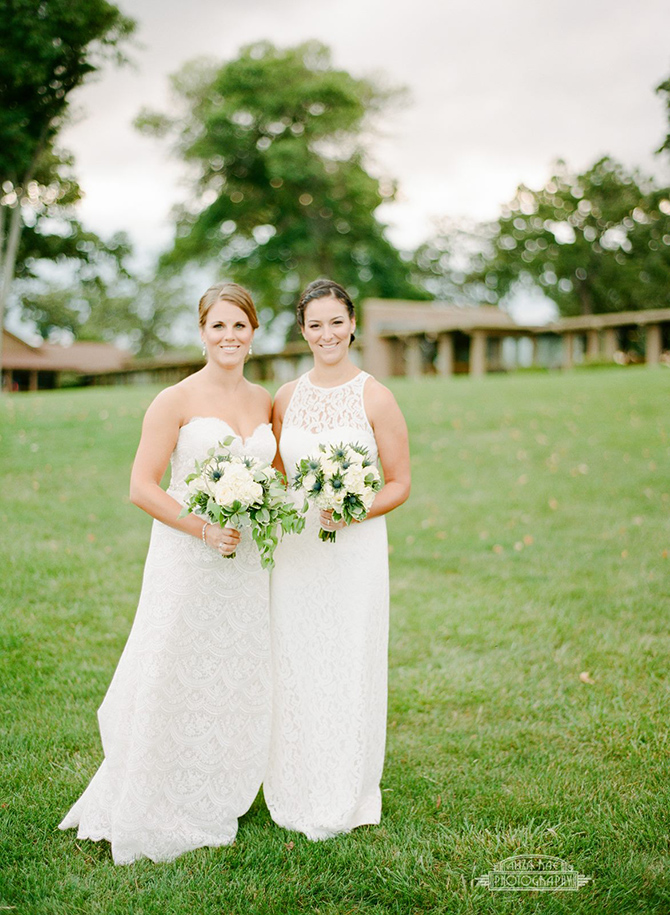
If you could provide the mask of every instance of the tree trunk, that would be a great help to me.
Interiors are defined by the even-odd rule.
[[[25,197],[27,188],[33,177],[39,160],[46,147],[46,140],[49,123],[44,128],[35,148],[32,160],[22,182],[20,195],[16,205],[12,210],[7,234],[5,237],[5,213],[1,213],[0,222],[0,393],[2,390],[3,346],[5,310],[14,276],[17,256],[22,227],[22,204]],[[5,209],[0,205],[0,210]]]
[[[8,230],[5,237],[5,217],[3,212],[0,230],[0,266],[1,270],[0,281],[0,391],[2,387],[3,345],[4,329],[4,318],[6,305],[13,280],[22,226],[21,199],[11,211]]]

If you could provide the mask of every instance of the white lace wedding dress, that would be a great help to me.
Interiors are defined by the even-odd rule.
[[[388,595],[388,556],[385,518],[377,517],[338,531],[334,543],[318,540],[318,510],[311,506],[304,532],[284,538],[275,553],[276,565],[271,577],[271,622],[273,670],[273,719],[270,758],[263,791],[274,822],[286,828],[299,831],[314,840],[327,838],[361,825],[379,823],[381,812],[380,784],[385,746],[387,694]],[[364,409],[363,391],[368,375],[362,372],[347,384],[325,389],[314,386],[305,374],[299,379],[283,421],[280,451],[288,477],[293,477],[296,462],[322,443],[356,442],[366,446],[373,460],[378,459],[376,441]]]
[[[269,745],[271,691],[268,571],[261,569],[258,550],[245,530],[234,559],[224,558],[197,539],[154,520],[136,617],[127,643],[98,715],[105,758],[86,790],[61,823],[60,828],[78,827],[78,837],[110,840],[115,863],[124,864],[145,856],[155,861],[166,861],[196,847],[225,845],[234,842],[238,817],[246,812],[256,796],[265,773]],[[183,504],[186,488],[184,479],[215,444],[233,432],[222,419],[198,416],[182,427],[171,460],[171,481],[168,492]],[[245,442],[238,435],[230,447],[233,452],[246,453],[270,461],[277,447],[269,424],[261,424]]]

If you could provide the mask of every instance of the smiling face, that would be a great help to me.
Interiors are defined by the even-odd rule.
[[[246,358],[253,338],[254,331],[249,318],[243,309],[225,300],[218,300],[210,307],[201,330],[201,337],[206,349],[208,359],[225,366],[234,365]]]
[[[307,304],[304,314],[305,321],[302,333],[316,359],[332,364],[346,356],[350,344],[351,336],[355,331],[355,318],[350,317],[346,305],[333,295],[312,300]]]

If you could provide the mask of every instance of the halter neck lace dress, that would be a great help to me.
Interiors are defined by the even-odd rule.
[[[304,532],[284,538],[276,551],[271,583],[271,621],[273,672],[273,715],[270,759],[264,785],[264,796],[275,823],[303,833],[313,840],[324,839],[365,824],[379,823],[381,812],[380,782],[383,766],[387,706],[388,560],[385,518],[377,517],[338,531],[335,543],[318,540],[318,510],[311,506]],[[369,374],[361,372],[349,382],[329,389],[313,386],[307,373],[299,378],[285,415],[279,447],[288,477],[293,478],[296,462],[322,443],[361,443],[375,461],[378,457],[376,441],[364,409],[363,392]]]
[[[245,530],[234,559],[224,558],[196,538],[154,520],[137,613],[128,641],[98,715],[105,758],[86,790],[61,823],[60,828],[78,827],[78,838],[109,839],[115,864],[125,864],[142,857],[164,862],[196,847],[232,844],[236,836],[237,818],[248,810],[263,780],[268,755],[271,691],[268,572],[261,568],[258,550]],[[183,505],[186,493],[185,478],[217,442],[233,433],[227,423],[215,417],[196,417],[182,427],[171,460],[170,494]],[[269,424],[261,424],[245,442],[236,435],[230,450],[271,461],[277,447]]]

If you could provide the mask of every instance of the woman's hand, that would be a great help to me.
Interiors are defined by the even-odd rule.
[[[226,527],[222,529],[217,525],[213,524],[209,524],[205,531],[205,541],[207,545],[216,550],[223,556],[228,556],[235,552],[240,540],[240,532],[231,527]]]
[[[322,510],[320,513],[320,526],[327,531],[337,531],[343,529],[346,525],[343,519],[337,522],[334,521],[332,516],[333,512],[330,510]]]

